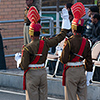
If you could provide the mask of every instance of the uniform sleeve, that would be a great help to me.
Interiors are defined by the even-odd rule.
[[[46,41],[49,47],[51,47],[55,46],[65,38],[67,31],[67,29],[61,29],[60,35],[59,33],[57,36],[56,36],[47,40]]]
[[[65,42],[64,47],[62,53],[60,57],[60,61],[64,64],[66,64],[67,63],[69,58],[70,50],[68,42]]]
[[[92,71],[93,65],[91,54],[91,49],[89,45],[89,42],[88,44],[87,55],[85,59],[85,67],[87,71]]]
[[[26,70],[27,69],[29,64],[30,64],[30,55],[28,51],[24,49],[23,52],[23,56],[22,54],[20,66],[23,70]]]

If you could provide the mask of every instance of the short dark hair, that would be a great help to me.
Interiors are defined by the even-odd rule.
[[[66,7],[70,9],[73,4],[72,3],[68,3],[67,2]]]
[[[74,16],[73,15],[71,11],[68,11],[69,15],[70,15]]]
[[[93,18],[97,18],[97,20],[100,20],[100,15],[98,14],[94,14]]]
[[[40,32],[38,31],[33,33],[35,34],[34,35],[35,37],[40,35]]]
[[[82,33],[84,28],[83,26],[79,25],[78,27],[77,25],[77,29],[76,32],[78,33]]]
[[[99,9],[98,6],[92,6],[89,8],[92,12],[96,12],[99,13]]]

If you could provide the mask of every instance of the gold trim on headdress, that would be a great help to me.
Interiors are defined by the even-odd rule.
[[[72,29],[77,30],[77,25],[72,24],[71,27]]]
[[[30,36],[34,36],[34,30],[29,29],[29,34]]]

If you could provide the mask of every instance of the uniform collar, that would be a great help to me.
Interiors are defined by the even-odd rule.
[[[81,34],[79,35],[74,35],[74,37],[82,37]]]
[[[34,40],[32,41],[38,41],[39,39],[39,37],[34,37]]]

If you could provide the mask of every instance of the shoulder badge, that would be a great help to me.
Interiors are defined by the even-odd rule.
[[[45,40],[47,38],[43,36],[42,35],[41,40]]]

